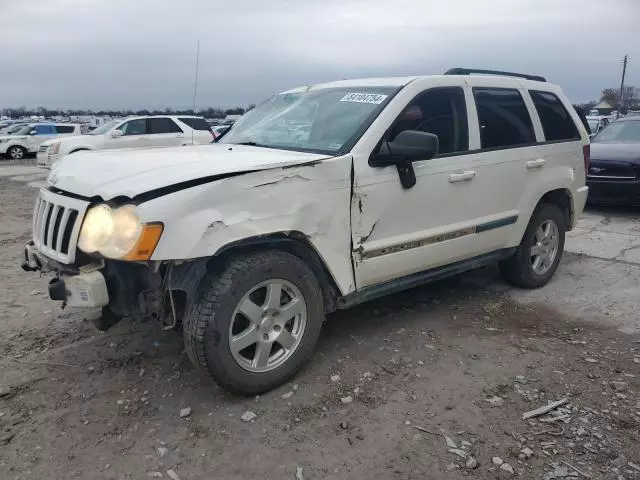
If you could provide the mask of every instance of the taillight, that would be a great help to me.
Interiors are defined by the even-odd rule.
[[[211,143],[215,142],[215,141],[217,137],[215,133],[211,129],[210,132],[213,138],[212,137],[212,141]]]
[[[590,155],[590,144],[588,144],[583,146],[583,157],[584,161],[585,177],[586,178],[589,167]]]

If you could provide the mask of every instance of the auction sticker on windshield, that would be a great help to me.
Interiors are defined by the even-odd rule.
[[[339,101],[344,102],[367,103],[372,104],[380,104],[386,99],[388,95],[379,94],[361,93],[348,93]]]

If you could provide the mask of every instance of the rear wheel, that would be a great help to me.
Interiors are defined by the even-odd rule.
[[[183,321],[184,337],[187,353],[194,364],[207,372],[224,388],[234,393],[252,395],[272,389],[291,378],[310,357],[316,344],[324,317],[321,288],[313,272],[299,257],[280,251],[268,251],[230,259],[223,272],[206,276],[201,285],[199,298]]]
[[[19,160],[24,158],[27,154],[27,150],[25,148],[15,145],[17,146],[12,146],[7,149],[7,151],[6,156],[11,159],[14,160]]]
[[[535,211],[514,256],[500,263],[500,270],[506,281],[518,287],[532,289],[544,286],[553,276],[559,264],[563,252],[565,239],[565,217],[559,207],[553,204],[542,204]]]

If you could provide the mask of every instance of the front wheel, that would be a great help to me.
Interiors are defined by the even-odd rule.
[[[201,284],[199,297],[183,321],[185,348],[192,362],[198,367],[206,371],[224,388],[236,394],[253,395],[270,390],[290,379],[310,357],[317,341],[324,318],[321,288],[313,272],[300,258],[282,251],[268,251],[232,258],[221,273],[207,275]]]
[[[518,287],[532,289],[542,287],[550,281],[558,267],[563,252],[565,240],[565,217],[560,209],[555,204],[542,204],[534,213],[527,228],[520,244],[512,257],[500,263],[500,270],[504,279],[511,284]]]
[[[27,154],[27,150],[20,146],[11,146],[7,151],[7,157],[13,160],[19,160],[24,158]]]

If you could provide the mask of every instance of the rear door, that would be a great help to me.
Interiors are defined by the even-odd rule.
[[[81,133],[77,131],[77,127],[74,125],[55,125],[55,129],[57,134],[57,136],[67,136],[78,135]]]
[[[540,125],[530,98],[520,82],[512,79],[498,80],[487,77],[471,76],[467,80],[471,89],[474,101],[475,114],[479,127],[478,149],[474,154],[473,162],[480,188],[478,200],[483,203],[488,216],[480,222],[490,235],[485,235],[486,247],[492,250],[498,250],[516,245],[520,242],[521,232],[528,223],[531,212],[530,201],[527,194],[535,183],[537,173],[546,161],[540,154],[538,143],[542,134]]]
[[[163,147],[183,145],[185,140],[185,133],[181,127],[169,117],[154,117],[148,119],[148,146],[153,147]]]

